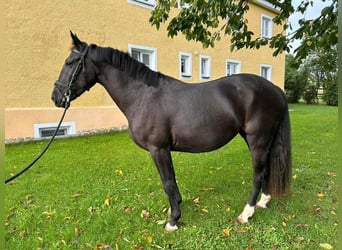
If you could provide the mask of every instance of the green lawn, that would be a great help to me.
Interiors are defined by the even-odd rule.
[[[168,202],[161,185],[159,177],[148,153],[139,148],[130,140],[127,132],[119,132],[56,140],[47,153],[31,170],[10,184],[6,185],[6,219],[5,224],[6,236],[5,241],[7,250],[65,249],[250,249],[327,249],[331,246],[337,249],[337,179],[336,175],[337,161],[337,108],[320,105],[310,106],[300,105],[291,105],[293,172],[292,194],[280,200],[272,200],[269,209],[264,210],[258,209],[248,225],[235,225],[235,219],[242,210],[251,190],[252,171],[248,149],[240,137],[236,138],[226,146],[214,152],[201,154],[173,153],[173,157],[179,186],[184,200],[181,207],[182,213],[179,230],[172,233],[164,232],[164,224],[168,217],[167,212]],[[6,177],[19,170],[40,152],[47,141],[7,144],[5,149]]]

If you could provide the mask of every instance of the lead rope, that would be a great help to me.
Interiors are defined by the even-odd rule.
[[[45,147],[37,157],[23,169],[19,172],[16,174],[5,180],[5,184],[9,183],[10,182],[18,177],[24,173],[32,167],[44,154],[46,152],[53,141],[61,125],[67,110],[70,104],[69,97],[70,96],[66,96],[66,99],[64,111],[61,118],[53,135]]]

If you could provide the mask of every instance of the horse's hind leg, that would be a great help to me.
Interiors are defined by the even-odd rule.
[[[266,207],[271,198],[267,191],[267,164],[268,150],[270,143],[266,138],[258,138],[251,136],[246,135],[246,137],[252,157],[253,167],[253,188],[252,192],[244,209],[242,213],[238,216],[237,221],[242,224],[247,223],[249,218],[254,214],[255,206]],[[262,189],[262,193],[260,201],[257,204],[257,199],[259,194]]]
[[[170,152],[168,149],[154,149],[149,151],[150,152],[155,163],[158,169],[163,185],[165,191],[168,196],[171,208],[171,215],[170,222],[166,223],[165,229],[168,231],[174,231],[178,229],[176,224],[178,220],[181,216],[181,213],[179,204],[181,203],[182,199],[176,182],[174,169]]]

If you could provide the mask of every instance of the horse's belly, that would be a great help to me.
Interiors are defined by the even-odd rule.
[[[179,132],[173,136],[173,140],[172,145],[173,145],[172,150],[176,151],[191,152],[195,153],[212,151],[221,147],[226,144],[237,135],[237,131],[233,130],[228,130],[222,131],[218,129],[202,129],[190,131],[189,129],[185,129]]]

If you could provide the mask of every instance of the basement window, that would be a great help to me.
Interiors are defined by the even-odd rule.
[[[34,138],[48,138],[53,136],[58,125],[58,123],[45,123],[43,124],[34,124]],[[72,135],[76,133],[76,129],[75,122],[62,122],[61,126],[57,132],[56,137],[60,137],[65,136]]]

